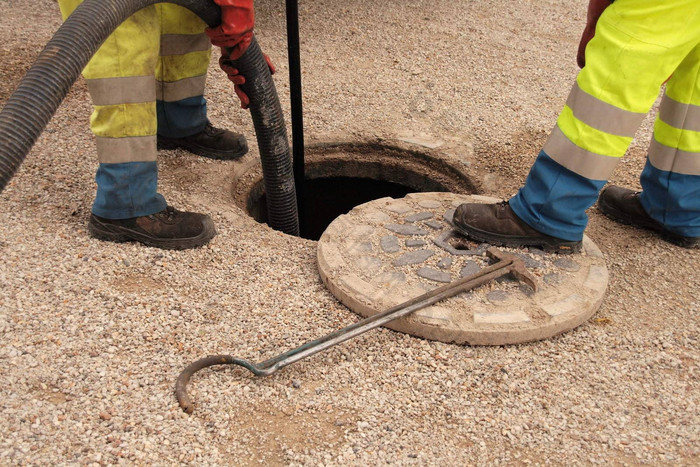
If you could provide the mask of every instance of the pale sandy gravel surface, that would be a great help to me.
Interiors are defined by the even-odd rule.
[[[429,342],[382,329],[260,380],[237,370],[207,371],[196,377],[190,389],[199,407],[192,417],[181,412],[172,395],[173,381],[185,364],[204,355],[224,352],[259,361],[358,319],[326,291],[315,269],[315,242],[288,237],[255,223],[229,202],[227,179],[232,163],[206,161],[180,151],[161,154],[161,192],[176,206],[212,213],[220,233],[210,245],[197,251],[165,252],[130,244],[105,244],[87,237],[85,225],[94,192],[95,149],[88,127],[89,101],[83,81],[78,81],[11,184],[0,196],[0,411],[0,464],[92,464],[315,465],[614,464],[692,465],[698,462],[700,439],[698,372],[699,253],[681,250],[643,232],[619,226],[592,210],[589,234],[605,253],[611,276],[608,296],[594,319],[574,331],[545,342],[501,348],[472,348]],[[392,138],[403,132],[470,141],[475,149],[474,166],[494,173],[483,194],[506,197],[516,191],[563,104],[576,71],[574,55],[584,15],[584,0],[388,1],[327,0],[301,3],[307,136],[308,140]],[[0,87],[3,101],[59,24],[57,4],[49,0],[0,0]],[[287,109],[283,2],[258,2],[258,38],[279,67],[278,88]],[[229,82],[212,66],[208,94],[213,122],[238,126],[253,140],[251,120],[236,105]],[[636,188],[651,121],[647,121],[627,160],[618,168],[613,181]]]

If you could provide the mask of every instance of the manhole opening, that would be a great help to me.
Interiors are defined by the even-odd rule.
[[[329,178],[306,179],[299,202],[300,228],[300,236],[307,239],[318,240],[325,229],[335,218],[348,212],[358,205],[384,197],[401,198],[415,191],[414,189],[397,183],[356,177],[327,177]],[[257,221],[267,223],[266,197],[264,193],[251,213]]]
[[[421,192],[450,192],[472,194],[476,191],[468,176],[435,155],[395,147],[376,144],[354,144],[349,143],[305,148],[306,155],[305,180],[299,205],[300,223],[300,237],[317,241],[330,223],[339,216],[345,214],[357,206],[370,201],[386,197],[401,198],[410,193]],[[264,183],[261,175],[251,186],[247,193],[245,208],[249,215],[259,222],[267,223],[267,210]]]

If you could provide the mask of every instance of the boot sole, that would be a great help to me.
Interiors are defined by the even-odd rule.
[[[571,254],[580,252],[582,247],[582,242],[568,242],[550,237],[549,238],[543,237],[538,238],[528,237],[504,236],[482,231],[468,227],[462,226],[453,221],[453,227],[462,234],[477,241],[495,245],[515,248],[530,247],[534,247],[539,248],[549,253],[566,254]]]
[[[246,142],[239,151],[217,150],[193,144],[186,144],[164,140],[158,140],[157,145],[157,149],[162,150],[168,150],[183,149],[196,155],[216,160],[236,160],[248,153],[248,147]]]
[[[151,237],[140,232],[123,227],[106,224],[95,221],[92,218],[88,224],[88,232],[92,237],[102,240],[119,243],[131,241],[136,241],[149,246],[164,249],[181,250],[199,247],[209,242],[216,234],[216,230],[212,220],[207,218],[203,222],[203,231],[197,237],[184,238],[162,239]]]
[[[623,211],[621,211],[614,206],[606,202],[604,198],[599,198],[598,205],[598,210],[607,217],[619,223],[651,231],[657,234],[664,240],[668,242],[684,248],[695,249],[700,248],[700,238],[694,237],[684,237],[666,230],[661,227],[654,224],[639,222],[636,217],[628,215]]]

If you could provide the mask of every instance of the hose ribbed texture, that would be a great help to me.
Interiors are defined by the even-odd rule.
[[[266,60],[255,38],[242,57],[232,63],[247,80],[241,87],[251,100],[249,106],[255,129],[260,153],[268,211],[268,224],[275,229],[291,235],[299,236],[299,220],[293,169],[285,123],[281,106]]]
[[[0,190],[2,192],[13,176],[84,68],[106,38],[126,19],[140,9],[158,3],[173,3],[187,8],[200,17],[210,28],[220,24],[220,8],[210,0],[86,0],[75,9],[53,36],[6,103],[0,114]],[[296,199],[291,207],[288,202],[289,193],[295,193],[285,127],[277,94],[264,58],[254,40],[254,53],[246,53],[238,62],[239,68],[250,83],[244,86],[251,101],[250,107],[256,130],[266,184],[271,227],[293,235],[299,235]],[[289,182],[282,174],[288,173]],[[256,63],[248,63],[248,57]]]
[[[158,2],[155,0],[86,0],[60,28],[46,46],[6,103],[0,114],[0,141],[3,145],[0,149],[0,193],[15,173],[61,103],[87,63],[99,47],[117,26],[136,11]],[[180,2],[173,2],[191,9],[198,8],[205,17],[216,24],[220,21],[220,11],[213,2],[206,8],[201,7],[211,2],[199,2],[195,0],[187,0]]]

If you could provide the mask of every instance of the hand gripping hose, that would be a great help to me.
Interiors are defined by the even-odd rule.
[[[218,26],[221,20],[220,7],[210,0],[85,0],[62,25],[48,43],[0,112],[0,193],[5,188],[88,62],[107,37],[126,19],[140,9],[158,3],[171,3],[185,7],[200,17],[210,27]],[[250,108],[256,130],[268,202],[270,227],[292,235],[299,233],[297,208],[288,142],[280,105],[268,68],[259,64],[266,62],[254,40],[249,49],[236,64],[249,82],[243,87],[251,100]]]

